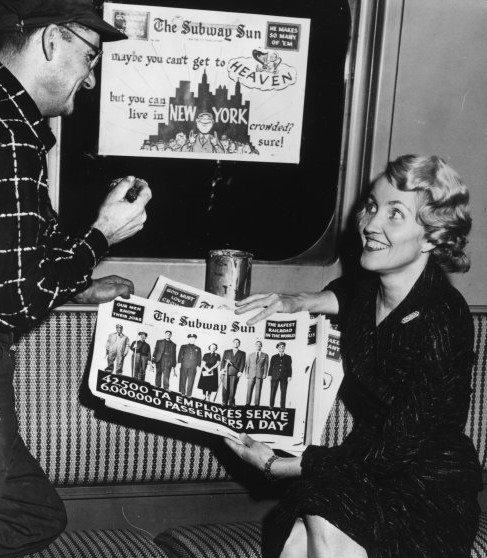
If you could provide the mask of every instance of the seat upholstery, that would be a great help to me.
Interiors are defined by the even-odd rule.
[[[28,555],[24,558],[169,558],[167,554],[156,545],[147,534],[129,530],[88,530],[90,531],[65,532],[47,548],[40,552]]]
[[[151,483],[199,481],[211,483],[230,479],[228,473],[211,450],[204,446],[121,424],[98,415],[86,400],[87,391],[83,381],[89,357],[96,316],[94,311],[61,311],[53,313],[48,319],[22,339],[18,345],[15,383],[21,434],[30,450],[38,459],[54,484],[62,488]],[[258,521],[182,526],[165,530],[153,541],[151,535],[131,529],[111,530],[91,530],[66,532],[46,550],[33,554],[28,558],[201,558],[260,558],[261,525]],[[487,470],[487,313],[476,313],[474,317],[477,360],[473,371],[471,404],[466,429],[478,451],[484,474]],[[332,410],[322,435],[321,444],[332,446],[339,444],[352,427],[352,419],[340,402]],[[487,558],[487,510],[484,510],[471,556],[475,558]]]

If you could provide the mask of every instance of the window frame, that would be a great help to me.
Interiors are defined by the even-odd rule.
[[[300,284],[300,290],[311,290],[340,274],[340,264],[338,250],[339,237],[346,227],[356,202],[364,186],[385,163],[389,157],[396,71],[404,6],[404,0],[392,3],[387,0],[376,0],[369,2],[358,0],[348,0],[351,14],[351,32],[344,73],[345,96],[339,183],[334,216],[318,241],[296,257],[284,260],[253,260],[254,270],[260,267],[258,286],[263,290],[275,290],[288,291],[292,285]],[[94,276],[116,273],[142,282],[139,295],[146,296],[147,283],[146,276],[154,272],[154,279],[160,272],[202,287],[206,261],[197,259],[137,258],[121,258],[107,257],[97,269]],[[50,195],[54,209],[58,212],[60,188],[60,140],[62,133],[62,122],[60,116],[49,122],[58,141],[48,156]],[[277,284],[274,269],[283,273]],[[304,271],[307,279],[302,280]]]

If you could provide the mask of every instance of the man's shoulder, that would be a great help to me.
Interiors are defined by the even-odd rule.
[[[36,147],[36,137],[31,128],[25,120],[18,118],[10,118],[5,115],[0,113],[0,121],[2,125],[0,127],[0,140],[3,144],[7,139],[9,143],[14,139],[16,143],[21,143],[27,145],[32,144],[32,147]]]

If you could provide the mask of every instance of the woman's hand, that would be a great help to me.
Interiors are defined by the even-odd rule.
[[[261,471],[263,471],[268,460],[274,456],[274,452],[268,445],[256,441],[246,434],[242,433],[240,436],[241,444],[229,439],[225,439],[225,443],[242,459],[255,467]],[[294,457],[288,458],[280,457],[271,465],[271,473],[276,478],[295,477],[301,474],[301,457]]]
[[[274,454],[273,450],[267,445],[261,442],[256,441],[243,432],[240,436],[241,443],[239,443],[227,438],[224,439],[226,444],[243,460],[252,465],[261,471],[263,471],[266,463]]]
[[[292,313],[297,312],[303,309],[303,299],[302,295],[292,295],[272,293],[266,294],[258,294],[252,295],[236,303],[237,308],[235,313],[240,314],[257,309],[263,309],[247,321],[248,325],[252,325],[266,318],[275,313]]]
[[[332,291],[323,291],[315,293],[283,294],[272,293],[252,295],[242,300],[235,303],[237,307],[235,313],[239,315],[257,309],[263,309],[247,321],[247,325],[252,325],[270,316],[275,313],[293,313],[301,311],[308,311],[314,313],[321,313],[334,315],[338,313],[338,301],[335,295]]]

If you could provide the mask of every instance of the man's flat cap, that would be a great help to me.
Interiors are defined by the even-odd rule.
[[[126,39],[127,36],[101,18],[94,10],[92,0],[0,0],[0,32],[23,32],[24,29],[41,28],[51,24],[57,24],[78,23],[98,33],[102,41],[106,42]]]

